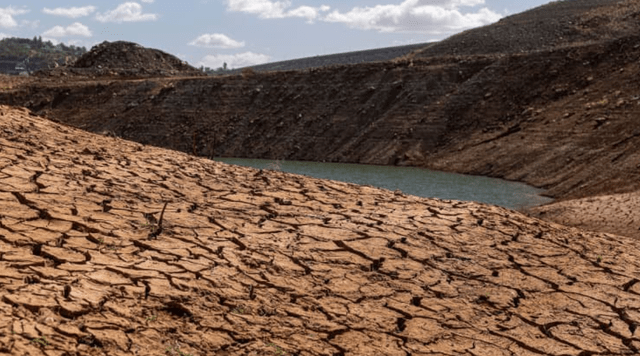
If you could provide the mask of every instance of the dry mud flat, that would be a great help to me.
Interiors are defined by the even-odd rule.
[[[589,230],[617,234],[636,238],[640,237],[640,191],[629,193],[606,195],[561,201],[533,208],[527,212],[531,215],[545,220]]]
[[[640,322],[639,243],[633,239],[602,233],[591,233],[537,220],[506,209],[481,204],[418,198],[384,190],[275,172],[235,167],[166,150],[94,135],[30,115],[26,110],[0,106],[0,353],[20,355],[532,355],[639,354],[640,342],[637,326]]]

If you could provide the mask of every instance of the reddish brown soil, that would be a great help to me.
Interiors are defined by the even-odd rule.
[[[638,354],[640,347],[637,325],[640,321],[639,242],[631,238],[587,232],[537,220],[506,209],[475,203],[423,199],[378,189],[275,172],[230,166],[183,154],[83,132],[5,106],[0,108],[0,286],[0,351],[16,355],[409,355],[555,355]]]

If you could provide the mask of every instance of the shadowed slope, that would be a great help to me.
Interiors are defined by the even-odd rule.
[[[230,166],[170,151],[91,134],[28,115],[27,111],[1,106],[0,117],[0,351],[18,355],[78,353],[100,355],[249,355],[452,355],[554,355],[637,354],[640,344],[635,328],[640,320],[639,243],[629,238],[584,232],[532,219],[513,211],[481,204],[424,199],[378,189],[275,172]]]

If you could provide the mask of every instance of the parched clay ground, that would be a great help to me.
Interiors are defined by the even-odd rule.
[[[533,216],[565,225],[574,226],[587,230],[608,232],[636,238],[640,237],[640,192],[599,196],[555,202],[551,204],[533,208],[528,211]]]
[[[170,151],[88,133],[39,118],[24,110],[0,105],[0,352],[16,355],[539,355],[634,355],[640,350],[640,243],[631,238],[588,232],[544,222],[509,210],[481,204],[412,197],[395,192],[282,173],[230,166]]]

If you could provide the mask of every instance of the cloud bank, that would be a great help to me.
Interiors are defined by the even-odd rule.
[[[43,13],[51,15],[68,17],[71,18],[75,18],[87,16],[91,14],[96,10],[96,6],[85,6],[83,7],[57,8],[53,9],[43,8]]]
[[[265,19],[286,18],[292,17],[305,18],[308,22],[312,22],[318,18],[319,18],[321,13],[330,10],[329,6],[323,5],[319,7],[303,6],[291,9],[291,1],[287,0],[283,1],[259,0],[227,0],[227,10],[234,12],[241,12],[258,15],[258,17]]]
[[[239,42],[230,38],[223,34],[216,33],[212,34],[204,34],[189,43],[189,45],[200,47],[213,48],[222,48],[226,49],[239,48],[246,46],[244,42]]]
[[[96,16],[96,20],[103,22],[115,22],[117,23],[128,22],[155,21],[159,16],[156,14],[142,13],[142,5],[135,2],[127,2],[119,5],[116,9],[108,11],[104,13],[98,13]]]
[[[398,4],[390,4],[362,7],[355,7],[345,12],[335,10],[329,13],[330,7],[325,5],[319,7],[303,6],[293,8],[290,0],[275,1],[269,0],[226,0],[228,11],[252,14],[264,19],[271,19],[293,17],[305,18],[309,23],[317,20],[333,23],[341,23],[351,28],[384,32],[411,32],[435,35],[448,33],[489,24],[497,21],[503,16],[485,7],[476,10],[475,7],[485,4],[485,0],[405,0]],[[468,12],[461,11],[463,7],[475,8]]]
[[[42,35],[45,37],[51,37],[55,38],[75,36],[84,37],[92,37],[92,33],[87,26],[83,25],[82,23],[76,22],[66,27],[56,26],[46,31]]]
[[[486,8],[482,8],[471,13],[463,13],[459,7],[466,6],[474,6],[484,4],[484,0],[437,0],[433,1],[421,0],[406,0],[397,5],[379,5],[371,7],[357,7],[347,12],[332,11],[323,20],[329,22],[342,23],[350,27],[365,30],[376,30],[380,32],[415,32],[429,34],[436,34],[447,33],[484,25],[498,21],[502,16]]]
[[[0,28],[13,28],[18,26],[17,22],[14,18],[14,16],[24,14],[30,11],[26,9],[19,9],[11,6],[4,8],[0,8]]]

